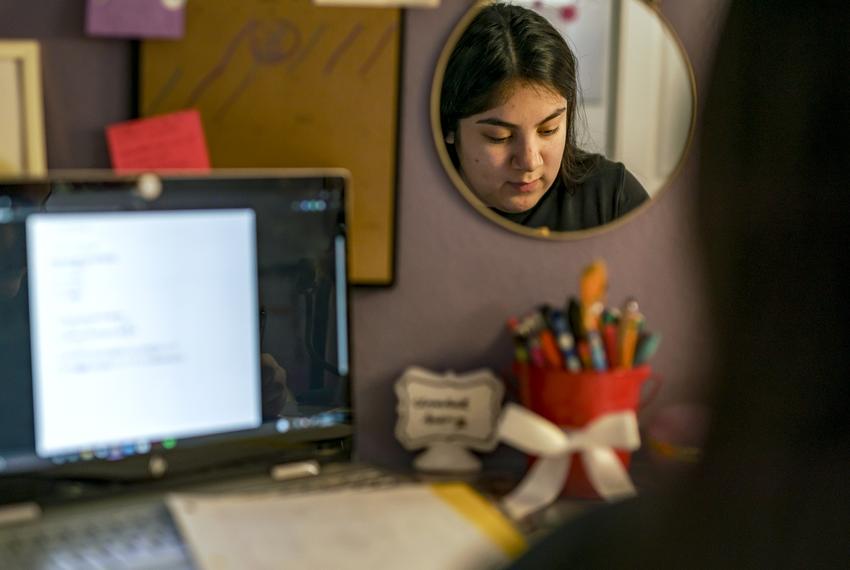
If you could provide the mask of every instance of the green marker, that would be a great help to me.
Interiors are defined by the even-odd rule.
[[[656,352],[661,340],[661,335],[658,333],[642,333],[640,336],[634,359],[634,365],[641,365],[646,363]]]

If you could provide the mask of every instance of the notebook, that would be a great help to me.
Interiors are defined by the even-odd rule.
[[[525,540],[493,505],[461,483],[436,483],[431,485],[417,484],[398,484],[382,488],[351,488],[288,496],[271,493],[240,495],[185,494],[168,496],[171,510],[200,567],[224,570],[288,567],[300,568],[368,570],[387,568],[458,570],[478,570],[503,568],[526,548]]]

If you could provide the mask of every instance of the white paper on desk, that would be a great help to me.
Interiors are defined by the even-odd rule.
[[[464,570],[502,567],[509,562],[508,555],[426,486],[411,484],[376,490],[346,490],[317,492],[300,495],[263,494],[218,496],[183,494],[169,496],[167,502],[185,541],[189,544],[196,564],[205,570],[303,568],[327,568],[365,569],[386,568]]]

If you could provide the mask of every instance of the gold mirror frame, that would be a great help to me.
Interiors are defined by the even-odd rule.
[[[664,182],[644,204],[609,223],[587,229],[571,231],[553,231],[548,228],[529,228],[510,221],[495,213],[482,202],[466,184],[453,164],[447,150],[443,139],[440,117],[440,96],[445,72],[449,58],[461,36],[478,12],[486,6],[500,0],[477,0],[456,24],[443,48],[437,63],[430,94],[430,114],[432,135],[441,164],[454,185],[466,200],[476,210],[486,218],[504,228],[518,234],[540,239],[575,240],[598,235],[615,229],[630,221],[652,206],[669,187],[682,168],[690,150],[695,129],[698,105],[695,76],[691,62],[681,40],[670,23],[660,11],[660,0],[622,0],[640,2],[653,12],[679,51],[687,70],[691,93],[692,113],[685,144],[676,164]]]

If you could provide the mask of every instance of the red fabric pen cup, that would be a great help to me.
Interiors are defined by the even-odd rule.
[[[661,386],[657,378],[653,378],[655,385],[642,403],[642,387],[651,375],[650,367],[645,365],[630,369],[617,369],[605,372],[585,371],[575,373],[557,369],[542,368],[528,364],[515,364],[514,369],[520,384],[520,392],[523,405],[562,428],[582,428],[597,418],[615,412],[636,411],[654,398]],[[581,498],[600,498],[587,477],[580,455],[574,453],[562,496]],[[631,455],[629,451],[615,450],[624,467],[628,469]]]

